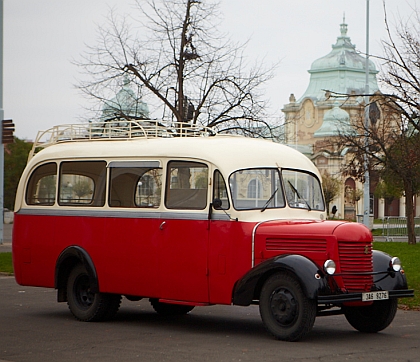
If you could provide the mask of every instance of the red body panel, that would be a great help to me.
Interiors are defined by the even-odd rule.
[[[285,221],[270,221],[260,224],[256,230],[255,245],[255,256],[256,264],[280,254],[299,254],[307,257],[316,263],[321,266],[326,259],[333,259],[337,260],[337,240],[334,231],[340,223],[339,222],[307,221],[298,220],[294,221]]]
[[[77,245],[84,249],[90,256],[96,269],[101,292],[106,292],[133,295],[199,303],[231,303],[233,285],[252,267],[251,238],[254,223],[246,223],[223,221],[129,218],[66,216],[42,216],[24,215],[17,213],[15,217],[13,243],[15,275],[18,283],[24,285],[54,287],[54,276],[56,263],[59,256],[67,247]]]
[[[24,215],[17,213],[15,217],[13,243],[15,275],[18,284],[48,287],[54,287],[54,276],[57,259],[67,247],[76,245],[84,249],[93,261],[98,277],[100,291],[105,292],[156,298],[184,302],[220,304],[231,304],[234,284],[255,266],[267,259],[284,254],[297,254],[307,257],[321,268],[326,259],[341,260],[346,254],[346,241],[352,242],[351,252],[356,253],[371,243],[371,235],[365,227],[353,223],[313,221],[269,221],[261,223],[211,220],[185,220],[166,218],[140,218],[69,216],[42,216]],[[354,281],[336,277],[337,285],[342,288]],[[360,281],[360,276],[356,280],[355,290],[371,280]],[[362,267],[358,265],[346,265],[347,271]],[[343,271],[338,262],[337,273]],[[372,268],[369,259],[365,264]]]

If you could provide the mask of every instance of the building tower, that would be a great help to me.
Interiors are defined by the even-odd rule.
[[[366,58],[359,54],[347,34],[348,27],[343,18],[343,22],[340,26],[340,35],[332,46],[332,50],[325,56],[318,59],[313,62],[309,71],[310,75],[310,82],[304,94],[297,101],[294,94],[290,94],[289,103],[284,105],[282,110],[285,115],[285,142],[291,146],[296,148],[305,154],[315,163],[322,173],[326,173],[340,179],[343,185],[340,196],[330,205],[330,209],[335,205],[338,211],[336,216],[349,219],[355,219],[362,205],[362,200],[358,191],[362,189],[362,184],[351,178],[342,178],[341,173],[341,165],[346,162],[347,150],[332,149],[326,141],[340,134],[356,132],[350,125],[363,119],[365,104],[363,95],[365,91],[366,77],[365,67]],[[369,88],[372,93],[379,91],[376,76],[378,72],[373,62],[369,60]]]

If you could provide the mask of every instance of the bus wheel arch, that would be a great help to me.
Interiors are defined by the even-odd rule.
[[[71,246],[62,251],[56,262],[55,275],[55,288],[58,290],[57,297],[58,302],[67,302],[67,284],[72,270],[79,264],[83,265],[88,273],[90,285],[93,292],[99,292],[99,284],[95,267],[91,258],[85,250],[77,246]]]
[[[245,306],[250,305],[255,300],[259,299],[263,286],[272,275],[279,273],[286,273],[297,280],[305,296],[309,299],[316,300],[317,296],[323,293],[328,292],[329,288],[327,281],[323,274],[315,263],[305,257],[298,255],[289,254],[283,255],[269,259],[258,265],[241,279],[236,284],[233,293],[233,304]]]

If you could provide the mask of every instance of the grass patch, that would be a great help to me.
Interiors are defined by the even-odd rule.
[[[10,252],[6,252],[4,253],[0,253],[0,272],[11,274],[13,273],[12,258],[12,253]]]
[[[382,232],[382,228],[380,229],[375,229],[371,230],[373,236],[382,236],[383,230]]]
[[[406,305],[410,308],[420,308],[420,245],[419,243],[411,245],[406,242],[373,242],[374,249],[383,251],[393,256],[398,256],[402,263],[407,279],[409,289],[414,289],[415,294],[415,298],[403,298],[399,300],[400,304]]]

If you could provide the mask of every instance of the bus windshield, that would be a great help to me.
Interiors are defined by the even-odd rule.
[[[315,210],[320,211],[324,210],[324,202],[320,183],[318,179],[311,174],[294,170],[283,170],[282,174],[286,196],[287,201],[290,207],[295,208],[305,208],[309,210]]]
[[[234,208],[237,210],[248,210],[259,209],[263,211],[268,208],[280,208],[285,206],[285,202],[281,184],[279,171],[275,168],[258,168],[256,169],[247,169],[239,170],[231,174],[229,181]]]

